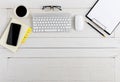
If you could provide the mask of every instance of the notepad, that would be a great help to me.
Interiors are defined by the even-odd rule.
[[[23,23],[16,19],[12,19],[8,25],[1,38],[0,39],[0,45],[8,49],[13,52],[16,52],[17,50],[20,46],[22,44],[25,42],[32,30],[29,26]],[[17,43],[17,45],[15,46],[10,45],[6,44],[6,43],[8,36],[8,35],[10,28],[11,23],[14,23],[22,25],[21,26],[21,28],[19,36]]]
[[[91,21],[95,23],[99,26],[106,32],[110,35],[114,30],[115,30],[116,26],[117,28],[120,22],[120,9],[119,11],[120,5],[120,0],[98,0],[95,4],[90,10],[87,14],[86,17],[91,20]]]

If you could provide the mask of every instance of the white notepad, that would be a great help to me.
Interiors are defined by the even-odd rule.
[[[86,16],[92,21],[98,25],[99,26],[105,31],[109,34],[111,34],[118,25],[119,25],[120,21],[120,9],[119,11],[120,5],[120,0],[98,0],[94,7],[92,8]]]
[[[23,39],[26,34],[27,31],[29,26],[28,26],[24,24],[18,20],[16,19],[12,19],[8,25],[1,38],[0,39],[0,45],[8,49],[13,52],[16,52],[19,47],[20,46]],[[9,31],[11,23],[16,23],[22,25],[21,28],[21,29],[18,40],[17,45],[15,46],[10,45],[6,44]]]

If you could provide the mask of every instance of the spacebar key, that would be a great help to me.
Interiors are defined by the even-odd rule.
[[[57,32],[59,30],[55,29],[46,29],[43,31],[48,32]]]

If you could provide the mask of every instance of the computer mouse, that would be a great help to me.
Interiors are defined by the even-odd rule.
[[[83,30],[84,28],[84,20],[83,16],[79,15],[76,15],[75,18],[75,30],[79,32]]]

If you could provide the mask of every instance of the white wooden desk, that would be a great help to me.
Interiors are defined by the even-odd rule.
[[[120,50],[120,28],[118,27],[114,33],[110,36],[108,36],[104,38],[98,33],[89,26],[90,25],[85,24],[85,26],[84,30],[80,32],[76,32],[74,29],[74,23],[73,25],[73,30],[69,33],[32,33],[32,34],[25,44],[21,46],[17,53],[14,54],[10,52],[6,49],[2,47],[0,47],[0,82],[120,82],[120,56],[119,58]],[[0,0],[0,35],[1,35],[8,21],[11,17],[14,17],[13,9],[16,5],[20,5],[22,4],[26,5],[29,9],[31,14],[32,13],[37,13],[41,12],[40,8],[44,5],[52,4],[54,5],[59,4],[57,5],[62,5],[63,9],[63,11],[69,12],[73,14],[73,20],[75,15],[79,14],[83,16],[85,16],[85,15],[95,2],[97,0],[4,0]],[[25,22],[27,24],[31,25],[31,17],[27,17],[29,18],[19,19]]]

